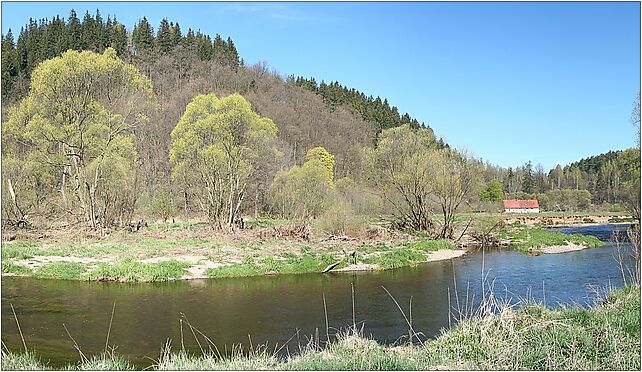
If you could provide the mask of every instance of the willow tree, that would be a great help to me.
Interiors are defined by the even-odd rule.
[[[218,99],[214,93],[195,97],[187,106],[185,112],[171,134],[172,142],[170,158],[174,165],[173,174],[175,180],[182,182],[201,198],[202,204],[213,228],[231,228],[240,212],[248,180],[252,175],[260,161],[271,161],[278,153],[274,143],[277,133],[277,127],[271,119],[260,116],[253,111],[249,102],[239,94],[232,95]]]
[[[432,207],[434,200],[434,169],[432,165],[436,160],[437,155],[435,138],[431,131],[420,129],[413,129],[408,124],[398,127],[384,130],[379,134],[376,148],[365,148],[364,153],[364,166],[367,179],[392,208],[392,212],[406,225],[416,230],[428,230],[433,228]]]
[[[32,72],[30,92],[11,113],[7,125],[3,127],[3,139],[20,145],[11,147],[15,152],[4,152],[3,156],[16,158],[30,167],[37,165],[56,175],[56,186],[60,193],[62,209],[79,217],[95,228],[100,224],[112,224],[115,218],[123,219],[123,213],[133,208],[133,195],[131,191],[135,170],[134,163],[137,153],[134,143],[134,128],[147,122],[147,111],[153,96],[151,81],[135,68],[119,59],[113,49],[109,48],[103,53],[68,51],[58,57],[43,62]]]
[[[331,154],[323,147],[319,146],[311,149],[306,153],[305,159],[307,164],[313,164],[310,162],[319,162],[319,163],[325,171],[325,177],[326,183],[330,186],[332,186],[334,179],[334,167],[336,162],[335,157]]]
[[[369,181],[392,208],[395,215],[408,227],[412,229],[434,231],[437,236],[452,239],[455,214],[463,203],[478,192],[477,181],[479,177],[479,167],[475,162],[450,149],[440,149],[432,132],[421,128],[415,129],[406,124],[402,126],[385,130],[380,133],[376,148],[365,149],[364,162],[367,176]],[[440,213],[441,220],[434,217]]]
[[[301,166],[295,166],[287,170],[282,170],[277,173],[272,184],[268,190],[268,194],[273,210],[280,215],[292,219],[305,221],[321,214],[328,206],[333,188],[333,168],[335,163],[334,156],[322,147],[316,147],[307,151],[305,163]]]

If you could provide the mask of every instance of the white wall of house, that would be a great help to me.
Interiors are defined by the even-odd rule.
[[[505,209],[505,212],[508,213],[539,213],[539,208],[508,208],[510,209]]]

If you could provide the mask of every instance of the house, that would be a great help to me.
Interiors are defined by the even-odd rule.
[[[537,200],[531,199],[533,200],[503,200],[504,212],[507,213],[539,213],[539,205]]]

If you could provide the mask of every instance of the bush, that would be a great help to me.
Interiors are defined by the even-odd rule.
[[[364,222],[362,218],[355,216],[351,205],[347,202],[343,200],[338,200],[318,219],[317,224],[319,228],[329,234],[338,235],[346,235],[355,236],[360,234],[364,228]]]

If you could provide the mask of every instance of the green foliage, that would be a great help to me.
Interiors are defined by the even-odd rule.
[[[305,219],[318,216],[328,207],[332,193],[333,186],[328,173],[328,159],[332,159],[332,155],[326,152],[325,157],[325,163],[312,153],[312,157],[301,166],[295,166],[286,171],[279,171],[276,175],[273,182],[268,191],[268,196],[274,211],[280,215],[294,219]]]
[[[500,238],[511,240],[511,247],[522,252],[526,252],[531,248],[540,248],[550,246],[563,246],[571,243],[584,246],[588,248],[598,247],[604,245],[601,241],[595,237],[576,233],[570,235],[555,231],[551,231],[537,227],[533,228],[529,228],[523,225],[517,224],[506,229],[500,230]]]
[[[424,129],[413,129],[407,125],[395,128],[387,129],[380,133],[376,147],[364,149],[364,172],[368,181],[384,198],[388,203],[389,208],[405,227],[417,230],[437,230],[432,217],[434,211],[444,217],[437,235],[448,238],[452,237],[456,212],[461,204],[472,195],[476,195],[480,170],[480,164],[456,152],[440,149],[436,144],[434,134]]]
[[[161,191],[156,193],[152,199],[150,207],[153,214],[154,215],[160,218],[165,222],[176,215],[177,209],[170,194],[165,191]]]
[[[335,198],[332,204],[322,215],[316,222],[316,226],[327,233],[334,235],[349,235],[354,236],[359,234],[365,228],[365,224],[363,220],[360,216],[356,216],[350,204],[339,198]]]
[[[171,55],[179,44],[186,48],[193,48],[197,46],[210,52],[197,54],[201,60],[214,60],[220,64],[237,69],[240,65],[238,52],[231,38],[224,40],[218,35],[216,40],[212,41],[211,37],[200,32],[195,33],[190,29],[187,36],[183,36],[179,25],[164,19],[162,20],[156,35],[154,35],[153,28],[145,16],[131,29],[132,41],[131,48],[128,44],[128,32],[125,26],[110,16],[104,21],[98,9],[95,15],[86,13],[81,22],[78,18],[76,12],[72,9],[67,20],[57,15],[49,19],[31,20],[23,27],[16,42],[10,29],[2,39],[2,100],[23,96],[21,84],[15,83],[25,76],[29,77],[36,66],[43,61],[59,56],[68,50],[102,52],[108,48],[113,48],[119,57],[125,60],[131,60],[144,54],[151,54],[155,53],[159,56]]]
[[[423,123],[420,124],[416,119],[411,118],[408,113],[400,115],[397,108],[390,105],[386,99],[368,97],[364,94],[354,89],[349,89],[341,85],[337,82],[333,82],[329,84],[322,82],[319,86],[314,78],[308,79],[301,77],[291,77],[290,81],[296,85],[316,93],[322,96],[326,104],[333,110],[341,106],[345,106],[353,112],[358,114],[366,121],[373,124],[377,132],[387,129],[404,125],[408,125],[414,129],[423,128],[432,133],[432,129],[427,125]],[[449,147],[440,139],[437,143],[440,148]]]
[[[95,268],[88,272],[85,277],[90,280],[106,280],[124,282],[158,282],[167,281],[173,279],[178,279],[185,274],[187,269],[191,266],[189,263],[175,260],[163,261],[156,263],[144,263],[137,261],[128,259],[114,264],[102,263],[98,264]]]
[[[541,208],[548,211],[568,211],[572,212],[581,211],[587,211],[591,205],[591,193],[587,190],[559,189],[557,190],[551,190],[537,196],[537,198]]]
[[[491,180],[488,185],[485,189],[481,190],[480,195],[480,200],[484,201],[497,202],[504,200],[504,194],[501,183],[497,180]]]
[[[2,273],[8,273],[18,275],[26,275],[32,273],[32,269],[24,265],[15,263],[6,259],[2,259]]]
[[[82,263],[60,261],[62,262],[51,262],[44,264],[36,269],[33,276],[36,278],[45,279],[54,279],[77,280],[81,280],[86,270],[86,265]]]
[[[233,224],[239,212],[248,180],[260,162],[272,159],[280,154],[274,144],[278,128],[271,119],[262,117],[254,112],[249,102],[238,93],[219,99],[214,93],[195,97],[187,106],[185,112],[171,134],[172,142],[170,157],[174,165],[173,178],[191,188],[193,193],[200,196],[207,207],[208,217],[213,226],[220,227]]]
[[[323,168],[327,169],[327,174],[326,176],[328,185],[332,186],[334,179],[334,173],[335,159],[333,155],[328,152],[325,148],[321,147],[316,147],[309,150],[306,154],[305,163],[320,162]]]
[[[42,62],[32,73],[30,93],[10,114],[9,120],[3,127],[3,144],[7,146],[3,156],[25,163],[32,172],[46,172],[62,182],[54,190],[52,185],[47,186],[50,192],[61,190],[62,209],[74,212],[85,219],[94,228],[101,216],[103,225],[109,225],[128,207],[131,189],[129,179],[135,171],[134,162],[136,155],[132,127],[145,124],[147,104],[152,96],[151,81],[131,66],[119,59],[113,49],[108,49],[103,53],[67,51],[60,57]]]

